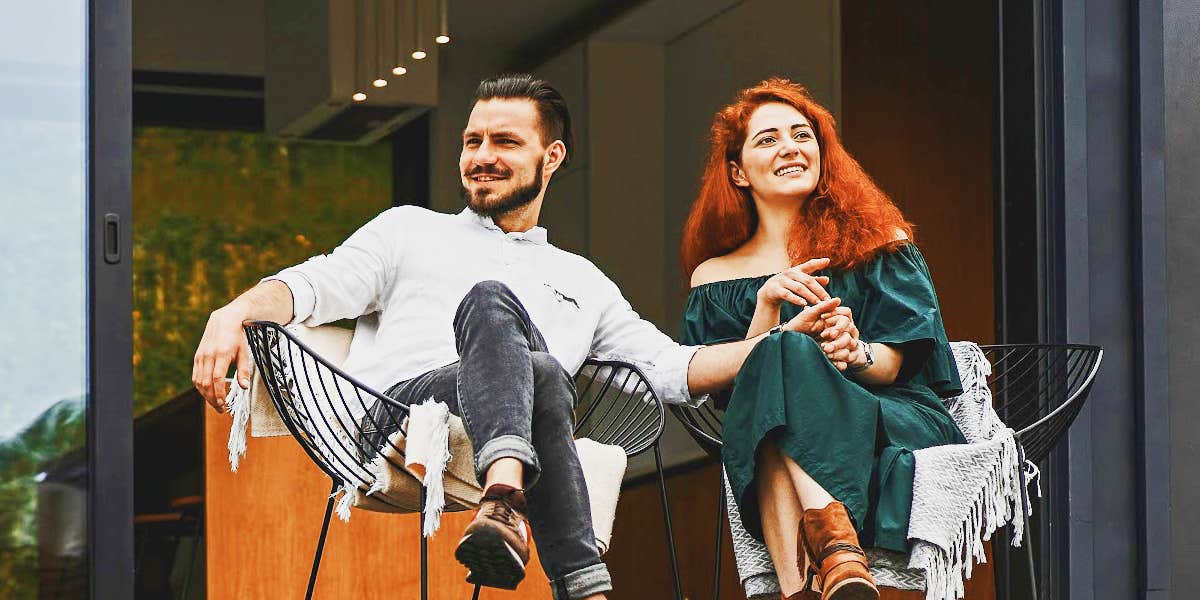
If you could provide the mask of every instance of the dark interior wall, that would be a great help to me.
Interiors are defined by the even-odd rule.
[[[993,270],[993,83],[996,25],[993,5],[979,2],[924,1],[901,3],[845,2],[842,7],[842,111],[840,123],[845,145],[916,226],[916,240],[928,262],[936,283],[949,338],[991,342],[994,330]]]
[[[1168,385],[1171,432],[1171,587],[1179,598],[1191,595],[1186,591],[1200,588],[1200,530],[1200,477],[1196,468],[1200,461],[1200,403],[1196,402],[1195,394],[1200,388],[1200,372],[1195,368],[1200,340],[1200,278],[1197,271],[1200,260],[1200,201],[1196,200],[1200,185],[1200,73],[1195,68],[1200,62],[1200,6],[1192,0],[1167,0],[1164,4],[1165,119],[1166,125],[1165,169],[1166,181],[1166,243],[1167,261]]]
[[[752,2],[742,2],[667,43],[665,53],[666,110],[663,119],[665,135],[665,228],[664,311],[668,334],[677,334],[688,289],[689,273],[683,273],[678,259],[683,227],[698,190],[708,148],[707,137],[715,111],[732,101],[736,92],[774,75],[805,84],[816,99],[836,114],[840,113],[839,86],[840,65],[839,32],[841,2],[834,0],[807,0],[798,12],[795,0],[759,0]],[[795,29],[803,34],[793,35],[790,30],[764,26],[782,19],[796,19]]]

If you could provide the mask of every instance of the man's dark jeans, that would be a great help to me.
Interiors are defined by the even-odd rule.
[[[571,600],[611,590],[611,578],[597,551],[591,518],[589,499],[573,438],[575,392],[571,377],[547,351],[545,341],[512,291],[501,282],[485,281],[475,285],[463,299],[454,317],[454,332],[460,361],[393,386],[386,394],[406,406],[432,398],[448,405],[451,412],[460,416],[475,449],[475,464],[479,481],[484,482],[487,469],[499,458],[512,457],[523,462],[528,515],[542,565],[550,579],[555,600]],[[376,432],[372,423],[393,423],[399,419],[384,416],[389,409],[379,402],[363,420],[364,444],[373,450],[380,448],[391,432]]]

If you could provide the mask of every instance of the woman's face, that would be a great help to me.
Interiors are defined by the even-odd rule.
[[[757,108],[749,119],[747,127],[748,135],[742,146],[740,163],[730,161],[734,184],[751,190],[754,195],[762,199],[784,197],[795,199],[806,199],[816,188],[821,169],[820,150],[813,127],[807,118],[791,105],[773,102],[764,104]]]

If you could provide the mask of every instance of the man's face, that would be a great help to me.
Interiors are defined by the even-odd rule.
[[[463,196],[470,208],[478,214],[494,217],[525,206],[538,197],[544,184],[543,169],[547,149],[538,128],[538,115],[534,102],[523,99],[492,99],[478,101],[472,110],[462,137],[463,141],[459,164]]]

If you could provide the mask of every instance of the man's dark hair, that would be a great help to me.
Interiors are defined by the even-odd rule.
[[[566,148],[566,154],[561,166],[566,167],[572,155],[574,143],[569,112],[565,100],[558,90],[546,81],[524,73],[510,73],[483,80],[479,85],[475,94],[475,101],[495,99],[526,99],[534,102],[538,112],[539,120],[538,128],[544,144],[548,145],[556,140],[561,140]]]

